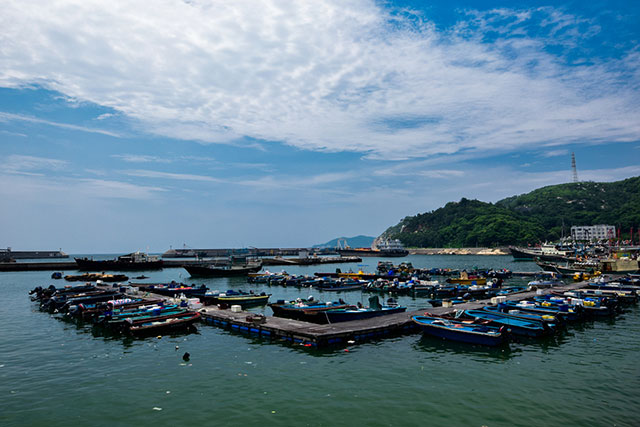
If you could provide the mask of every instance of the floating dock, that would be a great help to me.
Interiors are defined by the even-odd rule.
[[[250,312],[234,312],[211,306],[204,307],[200,310],[203,320],[207,324],[272,340],[294,343],[315,347],[321,347],[345,345],[352,341],[359,342],[391,336],[415,332],[419,330],[410,317],[417,315],[422,315],[426,312],[438,315],[451,313],[455,310],[477,309],[490,304],[490,299],[458,304],[453,307],[430,307],[415,311],[388,315],[367,319],[323,325],[272,316],[267,318],[263,322]],[[554,291],[566,291],[586,286],[586,282],[578,282],[539,291],[544,294]],[[507,300],[517,301],[540,295],[537,291],[524,291],[507,295]]]

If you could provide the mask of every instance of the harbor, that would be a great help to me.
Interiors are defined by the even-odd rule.
[[[449,315],[454,313],[454,307],[431,307],[413,311],[368,319],[325,325],[317,325],[306,322],[272,316],[264,317],[257,321],[245,311],[236,312],[226,309],[220,309],[216,307],[205,307],[200,310],[204,322],[210,325],[255,335],[270,340],[281,340],[286,342],[311,345],[317,347],[346,345],[350,342],[356,343],[406,333],[416,333],[418,329],[412,320],[412,316],[418,316],[428,312],[435,315]],[[507,301],[519,301],[552,292],[563,292],[581,288],[585,286],[586,282],[576,282],[570,284],[538,291],[527,291],[510,294],[505,297]],[[454,306],[456,310],[464,310],[477,309],[491,304],[491,300],[480,300]]]
[[[622,377],[631,375],[626,364],[635,351],[640,313],[637,306],[631,306],[618,315],[569,325],[554,335],[536,339],[514,338],[506,345],[495,348],[453,342],[423,335],[410,318],[414,315],[445,315],[456,310],[470,310],[493,301],[487,299],[446,307],[432,307],[425,296],[399,294],[394,296],[408,311],[377,318],[321,325],[272,316],[268,307],[250,307],[238,312],[209,305],[197,309],[202,318],[196,333],[161,333],[139,338],[110,333],[91,323],[63,321],[60,315],[39,311],[25,295],[35,284],[64,286],[65,281],[51,281],[49,271],[4,272],[0,277],[9,302],[1,307],[3,317],[12,314],[17,320],[0,345],[7,356],[0,363],[6,384],[12,384],[12,407],[18,410],[47,387],[37,381],[66,366],[73,366],[74,376],[56,375],[55,382],[69,390],[65,395],[79,402],[92,402],[95,388],[101,389],[100,400],[120,405],[129,420],[142,421],[160,414],[177,423],[172,414],[188,400],[198,402],[201,395],[216,396],[215,407],[227,412],[225,419],[253,423],[241,414],[229,415],[239,399],[253,399],[255,412],[294,424],[299,393],[307,399],[347,402],[350,408],[360,408],[340,415],[351,424],[377,404],[376,396],[384,394],[389,403],[409,411],[407,388],[427,397],[428,403],[419,404],[419,415],[425,410],[444,423],[456,406],[446,402],[469,400],[468,389],[481,390],[473,405],[484,409],[467,412],[460,418],[471,423],[479,416],[487,426],[498,423],[499,401],[535,392],[538,402],[554,413],[553,417],[537,416],[541,422],[550,423],[567,410],[548,389],[548,372],[538,372],[541,358],[553,368],[554,378],[574,387],[571,418],[577,409],[585,422],[600,412],[578,402],[588,402],[590,377],[606,375],[624,385],[615,389],[603,385],[597,389],[600,396],[617,401],[611,420],[635,408],[631,400],[633,384],[625,383]],[[541,270],[534,262],[515,262],[508,256],[410,255],[402,260],[426,271],[472,271],[479,265],[488,270],[517,269],[522,273],[504,282],[526,284]],[[202,278],[194,282],[212,289],[234,289],[272,294],[272,300],[316,297],[323,300],[342,298],[351,303],[369,298],[365,291],[326,292],[321,289],[250,283],[243,277]],[[325,271],[374,270],[380,258],[357,263],[316,266],[286,266],[288,274],[300,276]],[[142,272],[149,277],[141,283],[166,283],[186,275],[177,268]],[[40,420],[45,414],[59,416],[62,412],[45,402],[43,407],[23,415],[26,422]],[[33,366],[41,365],[45,354],[57,355],[37,377],[18,375]],[[549,293],[547,289],[508,294],[504,300],[514,301]],[[78,406],[77,419],[92,417],[96,406]],[[167,298],[146,290],[130,297],[151,299]],[[554,291],[577,289],[585,284],[566,279],[566,285]],[[527,393],[503,385],[521,382],[526,377]],[[336,382],[336,378],[359,378],[358,383]],[[112,376],[119,371],[117,383],[104,382],[105,376]],[[284,381],[292,385],[286,388],[266,385]],[[315,378],[313,390],[305,384],[308,378]],[[204,416],[195,415],[192,420],[206,422]],[[19,333],[26,328],[32,331],[27,337]],[[119,289],[115,285],[105,284],[104,289]],[[392,378],[403,378],[402,384],[396,384]],[[126,403],[135,396],[136,406]],[[523,414],[507,413],[509,419]],[[443,282],[449,276],[434,276]]]

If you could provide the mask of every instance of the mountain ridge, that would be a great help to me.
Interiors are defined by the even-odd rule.
[[[568,183],[542,187],[527,193],[506,198],[494,203],[485,202],[463,198],[458,202],[451,202],[435,210],[403,218],[399,223],[388,228],[381,236],[399,239],[406,247],[467,247],[480,246],[491,247],[532,243],[549,240],[553,241],[569,235],[571,226],[606,224],[613,225],[621,231],[622,237],[629,235],[630,227],[637,231],[640,224],[640,176],[607,183],[591,182]]]

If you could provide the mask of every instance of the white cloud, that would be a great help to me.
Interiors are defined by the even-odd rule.
[[[119,137],[120,135],[114,132],[100,129],[89,128],[87,127],[64,123],[47,120],[29,116],[4,112],[0,112],[0,122],[19,121],[46,125],[66,129],[92,133],[96,133],[115,137]],[[2,85],[2,72],[0,69],[0,85]],[[0,40],[2,40],[1,36]]]
[[[557,150],[552,150],[541,153],[541,156],[546,158],[564,156],[568,156],[569,152],[567,149],[559,149]]]
[[[148,200],[156,198],[158,194],[167,190],[161,187],[140,185],[119,181],[104,179],[74,179],[66,177],[50,177],[11,175],[0,176],[3,183],[0,187],[0,195],[12,199],[18,198],[22,203],[29,201],[38,203],[41,207],[56,201],[63,204],[67,201],[74,200],[74,206],[86,203],[91,200],[113,199]]]
[[[634,141],[640,139],[640,110],[637,79],[640,56],[636,52],[606,64],[567,66],[544,51],[544,44],[557,39],[568,45],[576,44],[582,30],[598,32],[597,24],[547,8],[519,11],[501,9],[490,14],[471,14],[471,24],[444,35],[427,21],[408,25],[371,0],[319,0],[311,2],[264,0],[259,2],[159,0],[152,9],[146,4],[123,1],[72,0],[53,2],[18,0],[5,2],[0,21],[1,86],[15,87],[38,83],[74,99],[92,102],[138,120],[150,132],[174,138],[231,143],[244,136],[260,140],[282,141],[299,148],[326,151],[348,150],[366,153],[371,158],[398,159],[464,152],[483,152],[558,145],[577,141],[592,142]],[[532,15],[536,15],[547,32],[538,40],[526,32]],[[483,33],[499,29],[494,44],[482,43]]]
[[[149,155],[127,154],[119,154],[115,155],[111,155],[111,157],[120,159],[126,162],[133,163],[171,163],[172,161],[171,159],[167,159]]]
[[[96,116],[96,120],[104,120],[115,116],[114,114],[110,113],[105,113],[103,114],[102,114],[97,117]]]
[[[10,155],[5,158],[3,163],[0,166],[0,170],[10,173],[34,174],[34,172],[53,171],[58,171],[63,170],[67,167],[68,162],[63,160],[23,155]]]
[[[208,176],[191,174],[173,173],[157,171],[147,170],[123,170],[122,173],[129,176],[164,179],[175,180],[201,181],[222,183],[226,181],[220,179]]]

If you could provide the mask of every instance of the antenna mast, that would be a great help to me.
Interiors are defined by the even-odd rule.
[[[576,153],[572,152],[571,157],[571,163],[573,178],[573,182],[575,183],[579,182],[577,171],[576,163],[575,158],[575,154]]]

